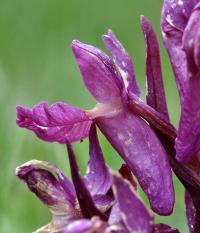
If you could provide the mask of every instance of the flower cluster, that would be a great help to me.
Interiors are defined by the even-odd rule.
[[[97,48],[77,41],[72,41],[72,48],[86,87],[96,101],[95,107],[89,111],[81,110],[67,104],[59,102],[50,106],[44,102],[40,103],[29,109],[19,106],[17,108],[17,125],[32,131],[41,139],[48,142],[56,142],[67,145],[72,178],[72,182],[55,166],[46,162],[34,160],[19,166],[16,171],[18,177],[27,184],[30,190],[35,193],[42,202],[47,205],[52,214],[52,222],[36,232],[84,233],[107,232],[136,232],[140,233],[179,232],[179,231],[163,224],[154,224],[152,215],[145,207],[138,196],[132,174],[136,177],[140,186],[147,195],[152,210],[159,215],[170,215],[173,210],[175,200],[172,176],[172,169],[186,189],[186,210],[190,232],[198,232],[200,228],[200,188],[198,151],[200,151],[200,102],[198,98],[198,90],[200,86],[200,0],[165,0],[162,11],[161,22],[164,43],[169,54],[180,95],[181,105],[181,116],[178,131],[171,125],[167,107],[162,75],[159,47],[156,35],[149,21],[142,15],[141,23],[146,43],[146,64],[147,96],[145,104],[140,98],[140,91],[136,81],[132,62],[127,52],[111,30],[102,37],[103,42],[110,53],[111,58]],[[97,126],[121,157],[125,163],[118,172],[113,172],[106,166],[97,136],[96,128]],[[71,144],[89,137],[90,144],[88,168],[85,176],[81,178],[74,153]]]

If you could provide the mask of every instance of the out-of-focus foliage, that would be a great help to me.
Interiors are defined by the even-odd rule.
[[[101,36],[111,27],[133,58],[137,79],[142,89],[143,98],[145,98],[145,47],[138,17],[143,14],[151,21],[160,39],[159,19],[162,0],[127,0],[123,1],[109,0],[94,1],[88,0],[81,1],[65,0],[20,0],[16,1],[10,0],[0,0],[0,117],[0,189],[0,233],[6,233],[10,232],[21,233],[30,232],[51,220],[47,210],[39,202],[15,176],[15,167],[24,162],[34,158],[53,162],[69,175],[69,168],[65,146],[56,144],[48,144],[39,140],[31,133],[19,128],[15,125],[15,106],[18,104],[30,107],[38,102],[43,100],[52,103],[56,101],[64,101],[85,109],[91,108],[94,104],[83,84],[76,64],[70,49],[71,39],[78,39],[83,42],[92,44],[105,50],[101,41]],[[179,101],[167,55],[162,46],[161,50],[168,105],[172,121],[176,125],[178,124],[179,110]],[[161,220],[179,228],[183,232],[187,232],[183,201],[183,188],[175,178],[176,198],[175,210],[172,216],[164,218],[156,217],[157,221]],[[115,169],[119,168],[120,160],[116,153],[101,135],[102,147],[108,164]],[[77,143],[76,150],[80,166],[83,172],[88,156],[88,144],[87,140],[81,144]]]

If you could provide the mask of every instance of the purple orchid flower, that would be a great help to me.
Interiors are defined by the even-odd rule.
[[[131,104],[133,100],[141,101],[139,97],[140,92],[136,81],[132,62],[128,54],[111,30],[107,35],[103,36],[103,42],[111,54],[114,62],[104,53],[100,50],[92,46],[76,41],[72,41],[72,49],[80,69],[85,84],[91,94],[97,102],[96,106],[90,111],[82,111],[63,103],[56,103],[50,106],[45,103],[41,103],[35,106],[30,110],[23,107],[17,107],[17,124],[32,131],[41,139],[50,142],[57,142],[62,143],[79,141],[88,136],[92,121],[96,124],[127,164],[138,179],[141,186],[148,197],[152,208],[155,212],[161,215],[168,215],[172,212],[174,204],[174,195],[172,175],[166,151],[158,138],[148,123],[132,111]],[[147,45],[147,80],[149,85],[147,100],[148,104],[159,112],[161,118],[169,122],[161,73],[158,43],[154,32],[148,21],[143,16],[142,23]],[[157,95],[155,98],[152,93],[156,90]],[[149,109],[147,105],[143,105],[145,110]],[[154,81],[156,76],[158,81]],[[151,111],[155,110],[151,108]]]
[[[26,183],[30,190],[37,195],[40,200],[47,206],[52,214],[52,222],[38,230],[37,232],[56,232],[74,232],[78,233],[87,232],[92,229],[95,233],[96,225],[97,225],[99,229],[104,229],[105,225],[100,219],[99,217],[105,220],[107,217],[105,213],[114,205],[114,199],[108,192],[111,187],[111,177],[107,167],[105,164],[94,126],[91,127],[90,134],[90,157],[88,165],[88,171],[83,179],[80,176],[73,152],[69,152],[70,163],[72,170],[72,176],[75,186],[69,181],[57,167],[49,163],[41,161],[33,160],[26,163],[17,168],[16,171],[17,176]],[[91,221],[86,219],[91,217]],[[78,186],[80,190],[76,190]]]
[[[163,35],[164,44],[168,51],[175,76],[179,92],[181,103],[181,115],[178,132],[175,145],[176,151],[176,159],[182,163],[187,163],[197,154],[200,149],[200,103],[198,94],[200,86],[200,30],[199,32],[200,24],[200,0],[165,0],[162,13],[161,24]]]
[[[90,157],[88,165],[88,171],[85,177],[81,178],[74,153],[70,144],[67,144],[72,175],[73,185],[56,166],[46,162],[34,160],[28,162],[18,167],[16,171],[17,176],[26,183],[29,188],[49,209],[52,214],[52,222],[34,232],[41,233],[45,232],[76,233],[129,233],[133,232],[144,233],[163,233],[165,232],[178,233],[179,231],[163,224],[153,225],[153,219],[140,199],[134,190],[132,184],[118,174],[113,172],[111,176],[105,164],[99,144],[94,126],[92,126],[90,133]],[[109,193],[111,186],[113,191]]]

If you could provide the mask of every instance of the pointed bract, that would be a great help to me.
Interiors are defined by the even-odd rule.
[[[20,127],[28,129],[32,131],[41,139],[45,141],[51,142],[66,143],[66,141],[72,142],[81,140],[88,136],[90,127],[92,122],[84,112],[76,108],[64,103],[59,102],[54,104],[49,107],[47,103],[43,102],[35,106],[31,109],[27,109],[18,105],[17,110],[17,123]]]
[[[147,19],[143,16],[141,18],[141,24],[144,34],[146,42],[146,68],[147,90],[147,104],[149,105],[159,112],[165,117],[166,121],[169,121],[169,117],[167,107],[162,75],[161,64],[159,46],[157,38],[155,33],[151,25]]]

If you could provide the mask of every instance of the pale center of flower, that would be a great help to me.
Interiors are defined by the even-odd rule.
[[[120,101],[113,103],[97,103],[95,107],[94,108],[90,110],[86,110],[85,112],[89,117],[93,119],[99,117],[112,117],[116,115],[122,110],[122,105],[123,107],[121,100]]]

